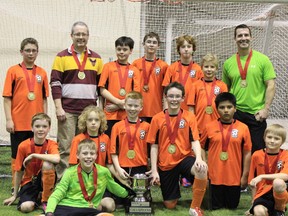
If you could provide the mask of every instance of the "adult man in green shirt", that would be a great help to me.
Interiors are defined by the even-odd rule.
[[[234,94],[237,100],[237,106],[236,104],[237,111],[234,116],[234,118],[240,120],[248,126],[250,131],[252,142],[252,153],[259,149],[265,148],[265,144],[263,138],[264,132],[267,126],[266,120],[269,114],[269,110],[275,94],[275,80],[276,76],[273,65],[267,56],[251,48],[251,43],[252,39],[251,30],[247,25],[241,24],[236,27],[234,31],[234,37],[238,50],[238,52],[225,61],[223,68],[222,79],[228,86],[230,93]]]

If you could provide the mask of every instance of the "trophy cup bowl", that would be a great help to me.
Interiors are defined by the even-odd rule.
[[[134,199],[135,202],[143,202],[147,201],[144,195],[147,190],[149,190],[149,182],[148,177],[144,174],[136,174],[133,176],[132,187],[132,188],[136,194],[136,197]]]

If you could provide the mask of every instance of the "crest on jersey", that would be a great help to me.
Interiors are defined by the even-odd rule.
[[[181,119],[179,123],[179,128],[184,128],[185,127],[185,123],[184,119]]]
[[[41,76],[37,74],[36,76],[36,80],[39,84],[40,82],[41,84],[42,78]]]
[[[133,74],[134,74],[133,70],[129,70],[128,72],[128,76],[129,78],[133,78]]]
[[[161,70],[160,67],[156,67],[155,70],[155,74],[158,75],[159,75]]]
[[[220,93],[220,87],[219,86],[215,86],[214,89],[214,94],[217,95]]]
[[[140,138],[141,140],[145,139],[146,131],[144,130],[140,130]]]
[[[105,152],[106,150],[106,143],[102,142],[100,142],[100,152]]]
[[[239,133],[238,129],[233,129],[231,133],[231,135],[233,138],[237,138],[238,136],[238,131]]]
[[[196,71],[194,70],[190,70],[190,74],[189,72],[190,76],[190,77],[194,78],[196,75]]]

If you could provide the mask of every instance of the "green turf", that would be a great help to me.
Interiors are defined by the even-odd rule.
[[[172,210],[165,209],[162,204],[162,198],[160,189],[157,187],[152,187],[152,195],[153,201],[152,205],[154,212],[155,216],[176,216],[188,215],[188,212],[191,200],[191,188],[181,188],[181,192],[182,198],[180,199],[176,209]],[[0,191],[1,189],[0,198],[0,215],[7,216],[13,216],[22,215],[33,216],[41,214],[42,210],[37,210],[31,213],[27,214],[21,213],[16,210],[16,204],[11,206],[3,206],[3,200],[10,197],[11,178],[0,178]],[[241,194],[241,198],[240,203],[237,209],[233,211],[224,209],[215,211],[211,211],[205,210],[205,216],[231,216],[244,215],[244,212],[249,208],[250,204],[250,193]],[[10,173],[10,147],[0,147],[0,176],[4,174],[9,175]],[[115,216],[124,216],[125,214],[124,209],[117,209],[114,213]]]

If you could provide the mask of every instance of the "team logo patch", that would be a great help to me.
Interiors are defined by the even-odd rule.
[[[190,74],[189,72],[190,76],[190,77],[194,78],[196,75],[196,71],[194,70],[190,70]]]
[[[131,78],[133,77],[134,71],[133,70],[129,70],[128,73],[128,77]]]
[[[100,152],[105,152],[106,150],[106,143],[102,142],[100,142]]]
[[[185,120],[183,119],[181,119],[179,123],[179,128],[184,128],[185,126]]]
[[[89,58],[90,63],[91,61],[92,66],[95,66],[96,64],[96,58]]]
[[[41,84],[42,78],[41,76],[37,74],[36,76],[36,80],[39,84],[40,82]]]
[[[280,171],[283,169],[283,162],[284,161],[280,160],[277,162],[277,170]]]
[[[146,131],[144,130],[140,130],[140,139],[143,140],[145,139]]]
[[[161,70],[158,66],[156,69],[155,67],[155,74],[158,75],[159,75]]]
[[[220,93],[220,87],[219,86],[215,86],[214,90],[214,94],[217,95]]]
[[[231,133],[231,135],[233,138],[237,138],[238,136],[238,131],[239,133],[238,129],[233,129]]]

